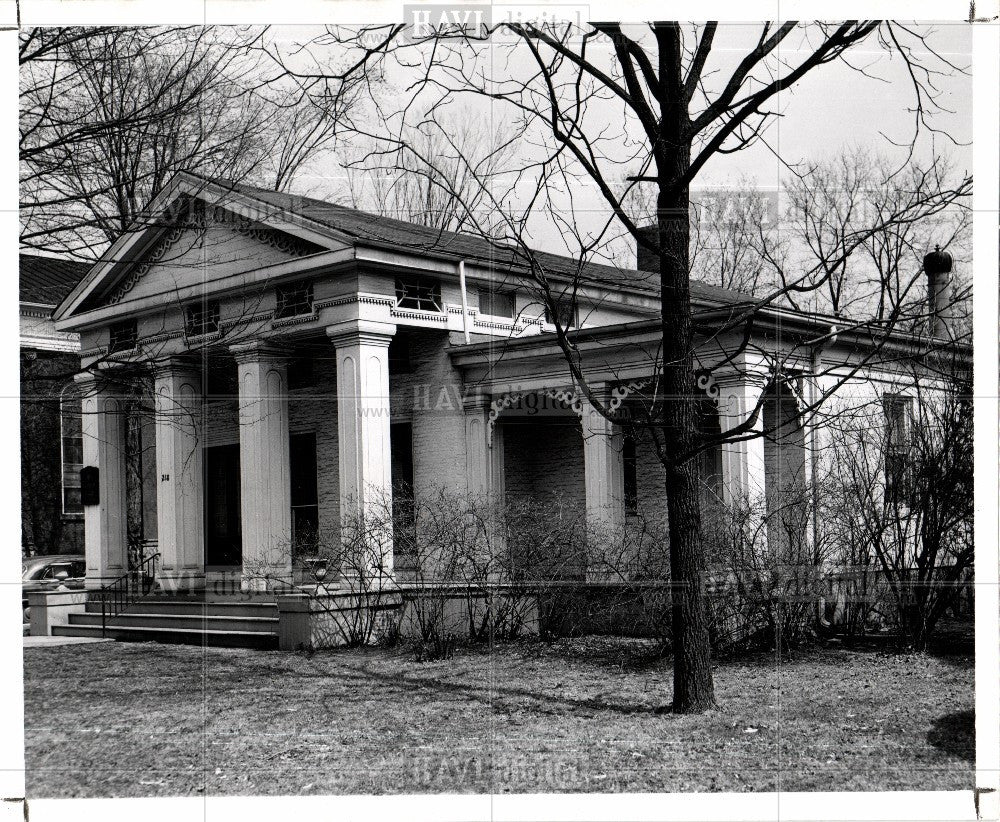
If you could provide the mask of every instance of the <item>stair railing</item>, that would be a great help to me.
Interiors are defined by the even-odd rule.
[[[156,565],[161,553],[157,552],[145,558],[126,573],[101,588],[98,593],[102,610],[102,636],[106,636],[108,619],[115,617],[147,595],[154,587],[156,576]]]

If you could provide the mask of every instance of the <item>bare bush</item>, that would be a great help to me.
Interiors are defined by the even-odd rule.
[[[970,584],[974,559],[972,406],[969,383],[957,378],[949,390],[926,396],[918,382],[899,428],[870,421],[883,415],[881,406],[841,422],[832,432],[841,458],[831,468],[824,519],[841,553],[838,557],[852,588],[847,609],[851,630],[859,632],[880,626],[894,630],[904,644],[915,649],[925,648],[938,622]]]
[[[705,524],[709,549],[711,635],[715,652],[725,653],[762,647],[786,650],[808,639],[814,631],[821,590],[819,586],[821,567],[817,560],[817,546],[811,543],[803,513],[809,493],[804,487],[799,494],[783,493],[780,506],[768,511],[763,501],[745,498],[727,506],[719,505]]]

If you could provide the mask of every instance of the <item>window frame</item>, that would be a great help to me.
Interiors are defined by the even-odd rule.
[[[79,493],[81,489],[80,470],[85,464],[83,458],[82,399],[77,388],[74,384],[67,384],[60,393],[59,421],[60,431],[59,447],[60,451],[60,482],[61,500],[60,511],[63,516],[72,517],[82,517],[84,513],[84,507],[81,501],[78,505],[78,510],[67,510],[67,490],[74,490]],[[66,428],[66,405],[71,402],[75,402],[80,405],[75,414],[79,419],[79,434],[72,437],[79,440],[79,447],[80,463],[68,462],[66,458],[66,443],[67,439]]]
[[[903,394],[885,393],[881,399],[884,437],[882,463],[885,502],[906,505],[913,493],[913,479],[910,458],[913,441],[913,397]]]
[[[120,321],[109,325],[109,336],[108,353],[112,354],[133,351],[138,347],[138,325],[135,319]]]
[[[220,329],[221,304],[218,300],[186,304],[184,311],[185,333],[188,337],[200,337],[218,333]],[[199,321],[195,321],[195,311],[202,314]],[[205,313],[210,314],[206,319]]]
[[[560,324],[563,329],[576,329],[580,328],[579,315],[579,303],[574,299],[556,299],[557,310],[568,310],[571,315],[568,323],[562,321]],[[544,310],[544,321],[549,325],[556,325],[549,307],[546,303]]]
[[[516,301],[516,291],[511,289],[495,289],[488,286],[478,286],[479,313],[484,315],[489,316],[512,320],[516,319],[517,314]],[[487,301],[490,305],[490,308],[496,308],[495,301],[499,298],[509,299],[510,303],[510,313],[496,313],[496,311],[485,310],[484,305]]]
[[[274,320],[287,319],[312,315],[314,311],[314,282],[310,280],[300,280],[275,286],[275,292],[276,304],[274,312]],[[297,291],[301,292],[302,299],[289,299]],[[305,310],[298,310],[302,306]]]
[[[396,298],[395,309],[441,314],[445,312],[441,289],[441,281],[435,278],[418,275],[411,276],[396,276],[394,284]],[[412,294],[407,292],[414,289],[418,293]],[[425,302],[432,307],[424,307]],[[426,294],[419,293],[425,290]]]

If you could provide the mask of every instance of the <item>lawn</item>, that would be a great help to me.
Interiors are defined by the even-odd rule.
[[[670,702],[670,663],[643,640],[585,638],[548,643],[527,640],[494,648],[461,648],[452,661],[416,662],[411,649],[364,649],[303,656],[277,652],[116,643],[25,650],[27,792],[29,797],[337,793],[632,791],[699,791],[972,789],[973,782],[973,662],[969,656],[894,655],[838,649],[815,649],[778,661],[772,654],[718,664],[715,673],[720,709],[701,716],[673,715],[663,707]]]

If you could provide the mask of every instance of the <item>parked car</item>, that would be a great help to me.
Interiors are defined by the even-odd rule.
[[[28,594],[32,592],[54,590],[61,587],[71,589],[83,589],[86,570],[86,563],[84,555],[49,555],[29,558],[22,561],[22,598],[23,620],[26,623],[30,621]]]

